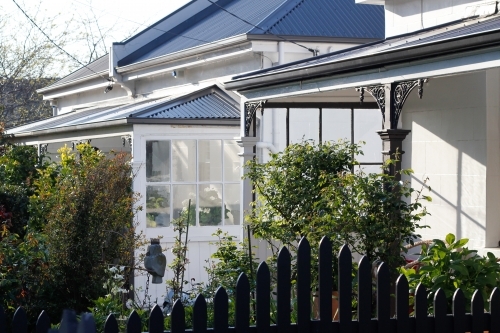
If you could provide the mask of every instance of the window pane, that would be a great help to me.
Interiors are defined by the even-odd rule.
[[[148,182],[165,182],[170,181],[170,141],[146,141],[146,176]]]
[[[200,140],[198,143],[198,151],[199,181],[222,181],[222,163],[221,140]]]
[[[203,184],[199,186],[199,222],[200,226],[214,226],[222,224],[222,188],[221,184]]]
[[[225,184],[224,189],[225,198],[224,205],[225,212],[224,223],[226,225],[240,225],[240,184]]]
[[[180,182],[192,182],[196,181],[196,140],[172,140],[172,155],[173,181]]]
[[[329,141],[336,142],[341,139],[344,139],[350,142],[351,140],[351,109],[323,109],[322,114],[322,138],[323,142]]]
[[[382,129],[382,115],[380,111],[376,109],[366,110],[368,109],[356,109],[354,112],[354,130],[355,134],[354,141],[356,144],[363,140],[365,143],[361,148],[364,154],[356,156],[356,159],[361,162],[382,162],[382,141],[380,137],[376,132]]]
[[[289,129],[290,143],[298,143],[303,141],[301,140],[307,140],[312,139],[317,143],[319,139],[319,109],[290,109]]]
[[[224,181],[238,181],[241,179],[240,172],[240,158],[237,154],[240,152],[240,148],[235,140],[224,140]]]
[[[189,204],[189,199],[191,199],[191,207],[189,215],[190,225],[196,225],[196,217],[194,213],[196,210],[196,185],[173,185],[173,218],[179,218],[182,211],[187,211]]]
[[[146,223],[148,228],[161,227],[165,227],[169,226],[170,222],[170,188],[169,184],[164,186],[146,186],[146,215],[147,219]]]

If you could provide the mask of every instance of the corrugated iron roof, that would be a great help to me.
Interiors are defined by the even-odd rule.
[[[108,71],[109,67],[109,55],[107,54],[103,56],[92,62],[85,67],[83,67],[71,73],[65,77],[46,87],[40,90],[42,90],[65,84],[66,83],[99,73],[106,71]],[[105,75],[107,78],[107,73]]]
[[[253,77],[258,77],[259,75],[277,73],[306,68],[324,64],[333,63],[340,61],[400,50],[427,44],[431,44],[478,34],[491,32],[500,30],[500,16],[495,16],[490,18],[474,19],[475,20],[468,19],[443,25],[398,36],[394,36],[387,39],[323,55],[279,66],[253,72],[247,73],[233,77],[234,80],[242,78]]]
[[[239,108],[239,104],[231,98],[218,87],[214,86],[187,94],[154,100],[143,101],[130,104],[121,105],[104,108],[92,108],[75,111],[40,121],[9,129],[7,131],[8,134],[16,134],[61,128],[71,126],[105,122],[129,118],[140,119],[184,119],[188,120],[193,119],[239,119],[240,115]]]

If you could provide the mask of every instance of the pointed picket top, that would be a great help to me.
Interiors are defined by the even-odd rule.
[[[77,333],[96,333],[96,327],[93,315],[90,313],[85,313],[81,315],[80,321],[78,325],[78,328]],[[113,333],[118,333],[118,325]],[[105,333],[112,332],[104,330]]]
[[[77,331],[78,327],[77,319],[76,317],[76,313],[72,310],[64,310],[63,313],[59,331],[59,333],[73,333]]]
[[[164,318],[163,313],[161,309],[158,305],[157,303],[153,308],[150,313],[149,324],[149,333],[163,333],[164,329]]]
[[[28,321],[27,316],[25,311],[22,307],[18,307],[15,312],[13,317],[12,324],[13,331],[17,333],[27,333],[28,327]]]
[[[377,316],[378,322],[379,332],[390,332],[390,276],[389,269],[386,263],[382,262],[379,266],[376,273],[377,279]]]
[[[338,260],[338,278],[339,284],[338,288],[339,298],[339,306],[338,308],[339,312],[340,332],[351,332],[352,312],[352,254],[347,244],[344,244],[339,251]]]
[[[490,296],[489,302],[490,322],[490,333],[500,333],[500,290],[496,287],[495,287],[492,292]]]
[[[174,333],[184,333],[185,329],[185,310],[181,300],[177,299],[174,303],[171,314],[171,332]],[[163,332],[163,320],[162,323],[161,332]],[[159,325],[159,320],[158,323]]]
[[[256,326],[258,331],[264,333],[268,333],[270,326],[270,271],[267,263],[263,261],[259,265],[257,269],[256,278],[257,278],[256,285]]]
[[[332,244],[328,237],[325,236],[321,239],[319,247],[319,300],[320,306],[319,310],[320,318],[320,332],[331,332],[332,328],[332,300],[331,302],[333,287],[333,283],[332,279],[333,275],[332,266],[332,262],[333,258],[332,253]]]
[[[311,294],[310,290],[311,286],[311,249],[310,244],[306,237],[302,237],[299,243],[297,251],[297,325],[297,333],[308,333],[310,330],[311,308],[311,304],[310,300]]]
[[[104,326],[104,333],[118,333],[119,329],[118,327],[118,323],[115,316],[111,312],[106,319]]]
[[[414,314],[416,321],[416,333],[424,333],[428,331],[427,324],[427,290],[423,284],[419,283],[415,291],[414,302]]]
[[[40,314],[37,320],[36,325],[36,333],[47,333],[47,332],[50,328],[51,325],[49,316],[48,315],[44,309]]]
[[[433,302],[434,304],[434,332],[445,332],[447,325],[447,303],[446,296],[443,290],[440,287],[435,293]]]
[[[358,315],[358,322],[359,332],[363,332],[370,333],[371,331],[372,291],[372,265],[369,260],[367,256],[363,256],[359,261],[358,270],[358,307],[357,311]]]
[[[206,332],[207,328],[207,304],[204,296],[200,294],[196,299],[193,308],[193,332],[198,333],[202,333]]]
[[[247,333],[250,324],[250,287],[248,278],[245,273],[241,273],[237,280],[236,289],[236,300],[235,323],[235,327],[239,333]]]
[[[408,281],[405,275],[401,274],[398,278],[396,282],[396,304],[397,326],[397,332],[410,332],[409,309],[409,288]]]
[[[484,311],[484,300],[480,291],[476,290],[472,297],[471,304],[472,324],[472,328],[471,333],[483,333]]]
[[[142,324],[141,319],[137,312],[134,309],[129,316],[127,321],[126,328],[126,332],[129,333],[141,333],[142,329]]]
[[[214,298],[214,331],[218,333],[226,333],[228,330],[228,296],[226,291],[223,287],[219,287],[216,291]]]
[[[277,262],[277,323],[278,333],[285,333],[289,332],[291,319],[290,312],[291,286],[291,258],[289,250],[285,247],[282,247],[278,255]]]
[[[454,329],[453,333],[465,333],[466,318],[466,314],[465,297],[463,292],[461,289],[457,289],[454,293],[452,301],[453,325]]]

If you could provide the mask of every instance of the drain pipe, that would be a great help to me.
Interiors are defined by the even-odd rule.
[[[285,52],[284,50],[285,46],[284,41],[279,41],[278,44],[278,65],[281,65],[285,63]]]
[[[269,150],[272,154],[278,153],[278,149],[271,143],[267,142],[257,142],[256,145],[256,147],[261,149],[265,149]]]

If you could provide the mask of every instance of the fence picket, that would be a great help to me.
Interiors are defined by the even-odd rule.
[[[331,242],[328,237],[323,237],[320,242],[319,249],[319,298],[320,307],[319,311],[320,315],[320,332],[324,333],[331,332],[332,324],[332,299],[333,283],[332,279],[333,275],[332,266],[332,247]]]
[[[96,327],[93,315],[90,313],[83,313],[81,317],[80,321],[78,325],[78,329],[77,333],[96,333]],[[118,333],[118,330],[115,332]]]
[[[489,332],[492,333],[500,333],[500,290],[496,287],[495,287],[492,292],[490,298],[489,306],[490,306],[489,310],[490,314],[490,328]]]
[[[291,286],[290,282],[291,272],[291,258],[290,253],[286,247],[282,247],[278,254],[277,263],[277,319],[278,333],[288,333],[290,329],[290,312]]]
[[[6,333],[6,317],[5,312],[2,306],[0,306],[0,333]]]
[[[37,319],[35,332],[38,333],[47,333],[47,332],[50,328],[50,319],[48,315],[45,310],[43,310]],[[0,331],[2,331],[1,328]]]
[[[215,333],[226,333],[228,330],[228,297],[227,293],[223,287],[219,287],[216,292],[214,298],[214,329]]]
[[[409,332],[410,327],[409,318],[409,288],[407,279],[405,275],[400,275],[396,282],[396,304],[397,326],[397,333],[404,333]]]
[[[338,278],[339,284],[338,293],[339,297],[338,304],[340,333],[351,333],[352,313],[352,257],[350,249],[347,245],[343,245],[338,256],[338,271],[339,273]]]
[[[377,311],[378,333],[387,333],[391,332],[390,317],[390,275],[388,267],[386,263],[381,263],[377,270]]]
[[[174,303],[171,314],[171,332],[174,333],[184,333],[185,329],[185,310],[181,300],[177,299]],[[163,319],[162,321],[161,332],[163,332]],[[149,333],[152,333],[151,328]],[[160,333],[159,329],[158,328],[158,333]]]
[[[164,319],[162,311],[160,307],[156,304],[153,308],[150,313],[149,324],[149,333],[163,333],[164,327]]]
[[[443,290],[440,288],[435,292],[434,299],[434,332],[438,333],[443,333],[447,332],[447,302],[445,294]]]
[[[104,325],[104,333],[117,333],[119,332],[118,323],[114,314],[110,314],[107,318]]]
[[[298,333],[308,333],[310,330],[311,308],[311,278],[310,274],[311,270],[311,250],[309,241],[304,236],[299,243],[297,253],[297,327]]]
[[[419,283],[416,289],[414,299],[414,307],[415,325],[416,325],[415,329],[415,333],[424,333],[428,332],[427,324],[428,320],[427,309],[427,292],[425,287],[420,283]]]
[[[126,328],[126,333],[141,333],[142,329],[142,325],[140,316],[139,316],[135,310],[133,310],[129,316],[127,321]]]
[[[241,333],[247,333],[249,330],[250,308],[250,288],[249,281],[245,273],[241,273],[237,280],[236,291],[236,303],[235,320],[235,324],[236,332]]]
[[[372,289],[372,271],[371,273],[372,266],[367,256],[363,256],[359,261],[358,272],[358,307],[357,311],[358,315],[358,332],[371,333],[371,329]]]
[[[476,290],[473,295],[471,302],[472,325],[471,333],[483,333],[484,329],[484,303],[482,295],[480,291]]]
[[[258,267],[256,277],[257,277],[256,286],[256,322],[257,330],[261,333],[268,333],[270,328],[270,273],[269,268],[266,262],[261,262]]]
[[[78,325],[77,321],[76,314],[73,310],[64,310],[63,313],[59,331],[59,333],[73,333],[77,331]]]
[[[15,312],[13,317],[12,324],[13,331],[17,333],[27,333],[28,327],[28,321],[27,316],[25,311],[22,307],[18,307]]]
[[[465,313],[466,313],[465,302],[465,297],[461,289],[457,289],[454,294],[452,302],[453,324],[453,333],[465,333],[466,318]]]
[[[207,304],[204,296],[200,294],[196,299],[193,308],[193,332],[198,333],[205,333],[207,330]]]

